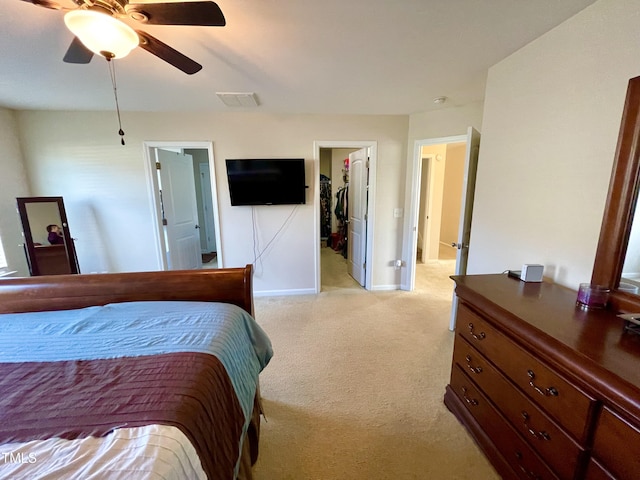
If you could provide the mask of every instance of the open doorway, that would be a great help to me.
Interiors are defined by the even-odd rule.
[[[157,229],[156,242],[159,269],[165,270],[196,269],[205,268],[219,268],[223,266],[220,245],[220,233],[212,142],[145,142],[147,170],[152,200],[152,212]]]
[[[216,236],[217,230],[215,224],[214,205],[211,180],[211,166],[209,160],[208,151],[205,149],[183,149],[184,154],[191,155],[193,162],[195,182],[194,182],[198,220],[200,228],[198,229],[200,244],[200,248],[202,268],[218,268],[218,252]]]
[[[347,213],[349,182],[349,155],[358,148],[320,148],[319,156],[320,164],[320,251],[321,291],[350,288],[360,289],[360,285],[348,272],[348,250],[349,246]]]
[[[373,257],[373,233],[375,186],[375,167],[377,155],[377,141],[316,141],[314,145],[314,156],[316,160],[314,170],[316,196],[315,201],[315,214],[316,246],[315,251],[316,279],[315,292],[337,288],[359,288],[371,289],[372,271],[367,266]],[[349,211],[338,206],[341,201],[346,205],[352,205]],[[349,225],[355,225],[357,229],[349,233]],[[336,208],[342,212],[342,218],[336,214]],[[353,157],[357,152],[361,152],[358,156]],[[348,194],[351,201],[346,200]]]
[[[414,290],[419,258],[424,266],[428,266],[430,261],[440,264],[452,255],[450,248],[455,252],[455,260],[441,270],[441,275],[448,276],[452,274],[461,275],[466,273],[470,236],[470,231],[480,139],[480,134],[470,126],[466,135],[462,135],[415,141],[414,155],[407,174],[407,198],[406,202],[409,213],[404,232],[404,256],[406,263],[402,283],[402,290]],[[450,329],[455,328],[455,315],[458,303],[451,286],[453,296]],[[445,188],[445,180],[449,180],[449,185]],[[450,175],[446,173],[448,167]]]
[[[429,145],[423,145],[421,149],[421,167],[419,193],[417,243],[415,252],[417,264],[427,264],[437,262],[445,262],[450,265],[453,273],[456,255],[455,247],[458,238],[464,168],[466,141]]]

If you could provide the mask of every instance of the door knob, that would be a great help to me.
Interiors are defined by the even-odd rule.
[[[195,226],[196,229],[199,229],[200,227],[197,223]]]
[[[450,244],[452,245],[451,246],[460,250],[463,248],[468,248],[468,245],[454,242]]]

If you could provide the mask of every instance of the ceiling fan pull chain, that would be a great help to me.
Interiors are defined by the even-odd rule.
[[[109,70],[113,88],[117,115],[118,119],[119,129],[118,133],[121,138],[121,143],[124,147],[125,143],[124,136],[125,134],[122,128],[121,119],[117,94],[116,78],[115,69],[115,65],[111,62],[111,58],[105,55],[109,68]]]

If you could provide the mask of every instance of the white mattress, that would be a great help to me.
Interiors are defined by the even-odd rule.
[[[5,444],[0,447],[0,478],[15,480],[110,480],[133,479],[137,480],[150,479],[175,480],[207,480],[193,445],[177,427],[160,425],[150,425],[141,427],[117,429],[105,437],[89,437],[73,440],[67,440],[56,438],[40,441]]]

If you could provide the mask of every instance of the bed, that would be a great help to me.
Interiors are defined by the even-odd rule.
[[[253,318],[252,273],[250,264],[244,268],[210,270],[83,275],[46,276],[0,280],[0,478],[52,478],[103,479],[116,478],[207,479],[251,479],[251,466],[257,459],[261,409],[258,376],[272,356],[271,342]]]

